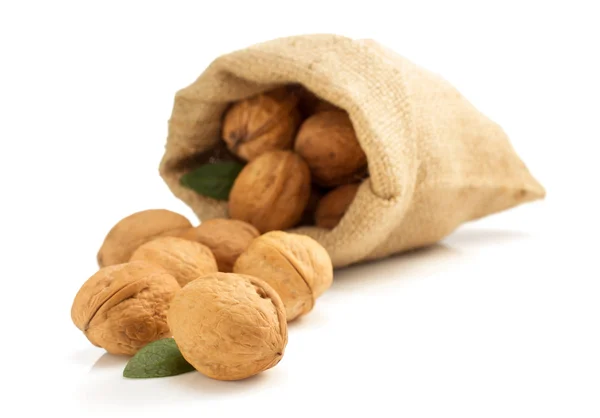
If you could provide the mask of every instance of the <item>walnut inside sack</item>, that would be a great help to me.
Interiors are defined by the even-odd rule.
[[[269,151],[291,149],[293,145],[293,141],[300,121],[300,116],[297,106],[298,98],[295,90],[285,86],[280,88],[251,97],[234,103],[225,113],[222,126],[222,137],[230,150],[244,160],[250,161]]]
[[[244,167],[236,179],[230,193],[228,207],[230,217],[250,223],[262,233],[274,230],[281,230],[291,228],[299,222],[308,203],[311,191],[310,174],[309,168],[300,156],[290,151],[273,151],[262,155],[249,163]]]
[[[305,120],[298,131],[294,147],[294,151],[304,159],[309,166],[313,181],[317,184],[327,187],[334,187],[342,184],[354,182],[364,177],[367,170],[367,158],[357,139],[355,131],[347,113],[341,110],[319,112]]]

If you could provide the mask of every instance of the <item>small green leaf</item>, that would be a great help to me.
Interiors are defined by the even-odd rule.
[[[219,200],[228,200],[230,191],[236,178],[244,166],[237,162],[218,162],[211,164],[206,164],[199,167],[194,170],[183,175],[180,179],[180,185],[191,189],[202,195]]]
[[[129,378],[151,378],[172,376],[189,372],[194,370],[194,367],[185,360],[177,346],[173,338],[166,338],[149,343],[137,352],[128,362],[123,372],[123,376]]]

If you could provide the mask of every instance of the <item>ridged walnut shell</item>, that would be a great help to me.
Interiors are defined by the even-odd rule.
[[[307,164],[296,154],[290,151],[274,151],[262,155],[245,166],[236,179],[230,193],[229,200],[229,214],[231,218],[242,220],[253,225],[262,233],[274,230],[287,229],[296,225],[300,220],[310,197],[311,189],[311,175]]]
[[[191,282],[176,295],[168,312],[168,321],[175,340],[184,358],[200,372],[209,377],[220,380],[240,380],[259,373],[276,365],[283,356],[287,341],[287,328],[283,303],[275,291],[263,281],[254,277],[229,273],[215,273]]]
[[[171,335],[166,320],[166,311],[171,300],[180,287],[175,278],[162,269],[150,263],[138,261],[102,268],[85,282],[76,295],[71,310],[71,316],[74,323],[86,336],[91,343],[113,354],[133,355],[146,344]]]
[[[297,135],[294,149],[308,164],[314,182],[322,186],[331,187],[355,181],[363,177],[367,166],[367,158],[358,141],[353,127],[346,111],[325,111],[316,114],[306,119],[300,128]]]
[[[300,122],[300,116],[297,107],[298,100],[295,93],[285,88],[280,88],[269,92],[260,94],[233,104],[226,112],[223,120],[222,131],[222,137],[230,150],[239,157],[249,162],[265,152],[277,150],[291,149],[296,131]]]
[[[180,214],[168,210],[160,209],[153,209],[137,212],[123,219],[113,226],[107,235],[97,255],[97,260],[100,267],[128,262],[133,252],[141,245],[151,240],[156,237],[179,233],[183,229],[191,228],[192,226],[189,220]]]
[[[261,236],[253,241],[249,248],[239,257],[234,267],[234,272],[259,277],[275,289],[285,305],[287,321],[291,321],[312,310],[316,299],[331,286],[333,279],[333,269],[331,260],[327,252],[318,242],[307,236],[279,231],[272,231]]]
[[[330,229],[334,228],[339,222],[345,214],[348,208],[353,201],[360,185],[359,183],[354,183],[340,186],[325,195],[318,203],[315,214],[315,222],[318,227]]]
[[[248,223],[239,220],[231,219],[211,219],[202,222],[199,226],[189,229],[180,235],[182,238],[198,242],[209,248],[215,257],[218,266],[218,270],[222,272],[232,272],[234,263],[242,252],[246,250],[250,244],[252,240],[260,235],[259,231],[253,226]]]
[[[191,281],[206,274],[218,272],[218,266],[214,255],[208,247],[200,243],[181,238],[171,237],[160,237],[146,243],[137,248],[129,261],[146,261],[157,265],[161,267],[175,278],[180,286],[184,286]]]

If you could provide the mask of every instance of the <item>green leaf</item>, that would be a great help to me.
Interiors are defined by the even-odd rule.
[[[191,189],[202,195],[219,200],[228,200],[230,191],[236,178],[244,166],[237,162],[216,162],[218,163],[206,164],[201,166],[192,171],[185,174],[180,178],[180,185]]]
[[[185,360],[177,346],[173,338],[166,338],[149,343],[137,352],[128,362],[123,372],[123,376],[129,378],[151,378],[171,376],[177,375],[193,371],[194,367]]]

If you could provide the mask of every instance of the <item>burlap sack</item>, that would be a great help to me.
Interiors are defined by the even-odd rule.
[[[292,231],[312,236],[327,249],[335,266],[339,267],[435,243],[450,233],[462,223],[544,197],[545,190],[533,177],[515,152],[502,128],[482,114],[445,80],[370,40],[355,40],[333,35],[310,35],[276,39],[219,57],[189,86],[176,93],[164,156],[160,165],[160,173],[173,194],[189,205],[200,220],[227,216],[227,203],[201,196],[179,184],[180,175],[194,167],[194,161],[219,141],[221,117],[229,103],[287,83],[300,83],[320,97],[346,110],[354,125],[358,139],[367,156],[370,176],[361,186],[354,201],[337,227],[330,231],[310,226],[298,228]]]

